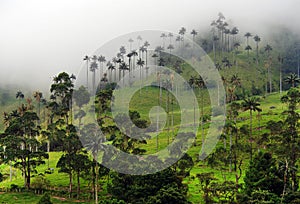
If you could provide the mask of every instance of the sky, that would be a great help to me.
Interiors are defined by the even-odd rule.
[[[216,18],[218,12],[222,12],[228,21],[238,27],[241,32],[263,33],[272,32],[271,25],[285,25],[299,32],[300,6],[300,1],[295,0],[187,0],[58,0],[0,0],[0,85],[15,84],[19,87],[30,87],[41,90],[48,90],[53,76],[62,71],[77,74],[84,67],[83,56],[91,55],[106,42],[126,33],[150,29],[171,31],[177,33],[181,26],[186,27],[188,32],[192,29],[203,30],[209,26],[212,20]]]

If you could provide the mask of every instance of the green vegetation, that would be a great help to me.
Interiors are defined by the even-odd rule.
[[[190,65],[170,55],[176,49],[185,52],[188,47],[184,37],[187,31],[183,26],[179,31],[176,40],[177,46],[172,44],[173,33],[162,33],[163,45],[155,48],[155,53],[151,57],[148,52],[150,45],[146,40],[138,51],[132,49],[132,39],[128,40],[130,44],[129,53],[123,45],[113,60],[107,62],[104,56],[85,56],[87,75],[86,84],[74,89],[75,76],[63,72],[54,77],[50,90],[50,98],[46,99],[41,92],[36,91],[30,96],[17,89],[16,94],[0,88],[0,102],[3,115],[1,119],[0,152],[0,201],[6,203],[193,203],[299,203],[299,115],[300,91],[297,87],[300,82],[299,77],[294,69],[297,56],[291,49],[292,44],[298,40],[294,35],[284,47],[275,42],[278,36],[273,36],[275,44],[268,44],[257,35],[248,32],[240,36],[238,28],[228,24],[220,12],[218,18],[211,23],[212,31],[208,37],[199,36],[196,30],[191,31],[192,40],[199,43],[211,57],[221,74],[226,93],[226,99],[221,103],[226,103],[227,119],[218,143],[213,152],[202,161],[199,156],[201,148],[207,138],[208,129],[212,118],[217,116],[211,114],[211,105],[208,94],[206,80],[193,71]],[[112,93],[119,91],[115,82],[135,69],[139,69],[140,78],[145,75],[150,58],[154,59],[158,65],[171,67],[187,81],[179,87],[182,93],[192,90],[196,96],[192,106],[182,111],[175,96],[168,91],[175,89],[172,72],[157,73],[157,82],[135,93],[130,100],[128,113],[113,115],[110,104],[116,105]],[[164,170],[148,175],[130,175],[105,168],[113,162],[115,167],[129,171],[141,167],[134,164],[136,158],[148,169],[157,168],[155,164],[163,164],[182,154],[182,158]],[[192,146],[185,152],[182,142],[194,135],[192,126],[198,118],[201,122]],[[118,151],[112,150],[104,151],[105,145],[109,145],[129,154],[138,156],[129,162]],[[193,119],[186,126],[185,132],[178,132],[182,122],[182,115],[189,113]],[[159,112],[154,119],[150,113],[154,106],[161,106],[167,114]],[[161,150],[171,153],[172,158],[166,158],[154,155]],[[154,123],[166,117],[166,125],[158,135],[160,125]],[[151,162],[143,161],[143,155],[153,154]],[[200,115],[197,119],[195,103],[199,104]],[[240,43],[240,37],[244,37],[247,44]],[[150,129],[146,134],[137,128]],[[99,70],[99,85],[97,85],[97,70]],[[93,74],[89,83],[89,70]],[[170,44],[166,45],[166,38],[170,39]],[[129,137],[128,133],[140,138]],[[117,122],[122,123],[122,127],[117,126]],[[102,135],[97,129],[101,127]],[[250,47],[255,42],[255,48]],[[96,116],[96,123],[92,122]],[[168,147],[173,142],[174,146]],[[126,88],[120,91],[126,92]]]

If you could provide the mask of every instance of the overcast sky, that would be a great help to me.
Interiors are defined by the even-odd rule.
[[[67,71],[76,75],[80,70],[83,64],[82,60],[85,54],[90,55],[105,42],[123,34],[135,31],[148,29],[169,30],[177,33],[180,27],[185,26],[189,31],[194,28],[199,29],[208,26],[220,11],[238,27],[242,33],[247,31],[255,33],[267,31],[266,25],[280,24],[296,28],[300,26],[300,1],[296,0],[193,0],[0,0],[0,84],[12,84],[17,83],[27,85],[32,84],[39,89],[43,90],[51,84],[51,77],[62,71]]]

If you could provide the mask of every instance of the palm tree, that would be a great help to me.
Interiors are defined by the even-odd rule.
[[[90,70],[93,74],[92,83],[92,88],[93,94],[95,93],[96,79],[96,70],[98,69],[98,65],[96,60],[93,60],[93,61],[90,66]]]
[[[247,45],[245,49],[247,52],[247,56],[249,60],[249,53],[251,49],[252,51],[252,47],[249,45]]]
[[[247,47],[249,44],[249,37],[251,37],[253,35],[249,32],[248,32],[244,35],[246,38],[247,45],[246,43]]]
[[[259,55],[258,50],[258,45],[261,40],[261,38],[257,35],[254,36],[254,40],[256,43],[256,58],[257,66],[259,61],[258,59]]]
[[[294,88],[298,82],[299,84],[300,82],[300,78],[298,78],[297,74],[293,73],[289,76],[287,77],[286,77],[284,81],[289,84]]]
[[[195,41],[195,36],[199,33],[194,29],[193,29],[190,34],[194,37],[192,38],[194,43]]]
[[[186,28],[182,27],[181,28],[179,31],[179,35],[183,36],[182,37],[182,43],[184,46],[184,37],[186,30]]]
[[[125,71],[128,70],[129,70],[129,68],[127,64],[125,63],[127,62],[121,62],[120,66],[119,64],[119,69],[122,70],[123,74],[123,85],[124,83]]]
[[[232,39],[233,37],[232,44],[233,46],[236,42],[235,41],[235,35],[237,35],[239,31],[237,27],[233,27],[231,31]]]
[[[174,48],[175,47],[171,44],[169,44],[167,48],[169,51],[170,56],[171,56],[171,52]]]
[[[24,94],[20,91],[19,90],[16,94],[16,99],[19,99],[19,105],[20,107],[20,103],[21,99],[24,99]]]
[[[168,34],[169,40],[170,42],[168,43],[172,44],[173,33],[169,32]]]
[[[271,61],[272,61],[270,53],[272,50],[273,49],[271,45],[267,44],[264,49],[268,56],[266,57],[268,57],[266,65],[267,67],[267,71],[268,77],[267,75],[266,91],[267,94],[267,86],[269,80],[269,89],[271,94],[272,90],[272,82],[270,73]]]
[[[240,43],[239,42],[235,42],[234,44],[235,52],[234,51],[235,55],[235,59],[233,60],[235,63],[235,71],[237,74],[238,64],[237,57],[236,57],[238,52],[239,46],[240,48]]]
[[[145,62],[146,70],[148,70],[148,48],[150,45],[151,44],[147,41],[145,41],[144,44],[146,57]]]
[[[139,49],[142,39],[142,38],[139,34],[139,36],[137,36],[138,46]],[[140,51],[139,54],[140,56]]]
[[[252,160],[252,145],[253,141],[252,134],[252,117],[253,111],[262,111],[262,109],[258,107],[260,106],[259,99],[255,97],[250,97],[252,98],[244,99],[244,100],[242,104],[244,111],[248,111],[249,109],[250,115],[250,138],[249,136],[250,142],[250,160]]]
[[[282,71],[283,57],[282,58],[279,54],[278,59],[279,64],[280,78],[280,95],[282,92]]]
[[[86,78],[87,80],[86,87],[88,90],[88,77],[89,65],[90,57],[86,55],[83,60],[86,61],[87,72],[86,73]]]
[[[175,40],[177,43],[178,41],[178,46],[180,46],[180,41],[182,41],[182,39],[180,35],[178,35]]]
[[[38,118],[38,123],[40,123],[40,104],[42,97],[43,96],[41,92],[37,91],[36,90],[33,94],[33,96],[36,100],[37,104],[38,102],[37,109],[38,116],[39,120]]]
[[[162,33],[160,37],[163,39],[163,48],[165,48],[165,40],[167,36],[165,33]]]
[[[216,63],[216,42],[220,39],[216,36],[213,36],[213,46],[214,60],[215,65]]]
[[[99,68],[100,72],[99,78],[100,80],[102,76],[103,78],[102,74],[103,76],[103,63],[107,61],[106,60],[104,56],[100,55],[98,58],[98,60],[100,64],[100,70]]]
[[[115,71],[115,67],[109,60],[107,63],[108,70],[110,70],[109,80],[110,82],[114,81],[112,80],[112,76],[113,74],[112,73],[114,69]],[[116,80],[115,78],[114,80]]]
[[[134,41],[134,40],[130,38],[128,41],[129,43],[129,51],[133,50],[132,49],[132,44]]]
[[[137,64],[140,68],[140,80],[142,83],[141,82],[140,93],[141,95],[141,90],[143,85],[142,84],[143,84],[142,73],[142,69],[145,64],[145,60],[144,62],[140,57],[137,62]]]

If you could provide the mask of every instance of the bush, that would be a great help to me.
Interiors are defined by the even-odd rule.
[[[50,197],[48,193],[45,193],[41,198],[37,204],[53,204],[51,201]]]
[[[36,190],[37,190],[37,193],[41,193],[43,190],[47,189],[48,185],[49,187],[50,185],[49,179],[48,181],[44,176],[40,175],[39,175],[35,177],[34,176],[33,182],[32,180],[31,187]]]

